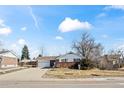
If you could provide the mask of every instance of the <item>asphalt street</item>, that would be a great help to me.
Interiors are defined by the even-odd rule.
[[[110,80],[108,81],[0,81],[0,87],[3,88],[124,88],[124,81],[120,81]]]

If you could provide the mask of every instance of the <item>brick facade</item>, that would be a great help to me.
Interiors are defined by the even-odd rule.
[[[18,59],[16,58],[11,57],[7,57],[3,56],[2,58],[1,67],[16,67],[18,64]]]
[[[79,63],[77,62],[56,62],[56,67],[61,68],[71,68],[75,66],[75,65]]]
[[[37,67],[38,66],[38,62],[36,61],[31,62],[33,61],[31,61],[26,63],[25,62],[21,62],[20,61],[19,66],[21,66],[24,67],[22,66],[27,67]]]

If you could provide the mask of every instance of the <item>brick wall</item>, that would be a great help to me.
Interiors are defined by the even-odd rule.
[[[38,66],[38,62],[36,61],[34,62],[26,62],[28,63],[21,62],[20,61],[19,66],[24,66],[27,67],[25,66],[29,67],[27,66],[32,67],[37,67]]]
[[[56,67],[61,68],[59,67],[64,68],[71,68],[76,64],[78,63],[76,62],[56,62]]]
[[[2,57],[2,61],[1,66],[4,65],[2,66],[13,65],[17,66],[18,64],[18,59],[17,58],[7,57]]]

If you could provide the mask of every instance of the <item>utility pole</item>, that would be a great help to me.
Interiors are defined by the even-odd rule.
[[[42,45],[39,49],[42,56],[44,55],[44,47]]]
[[[42,57],[44,53],[44,48],[42,46],[41,51]]]

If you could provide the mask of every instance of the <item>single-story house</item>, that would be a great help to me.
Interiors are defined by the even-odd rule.
[[[35,60],[25,59],[23,61],[22,59],[19,63],[19,66],[26,67],[37,67],[37,60],[33,59]]]
[[[40,56],[42,57],[37,57],[36,59],[38,62],[38,67],[40,68],[53,67],[54,66],[54,62],[55,62],[57,56]]]
[[[11,52],[13,51],[5,50],[1,50],[0,53],[0,68],[6,68],[13,67],[17,67],[18,65],[18,58],[15,53]]]
[[[99,65],[99,68],[104,69],[115,69],[120,67],[122,61],[120,57],[120,55],[105,55],[101,57]]]
[[[67,53],[63,55],[61,55],[56,58],[56,65],[55,63],[56,67],[59,67],[70,68],[76,64],[78,64],[82,58],[82,57],[75,53],[71,52],[69,53]]]

